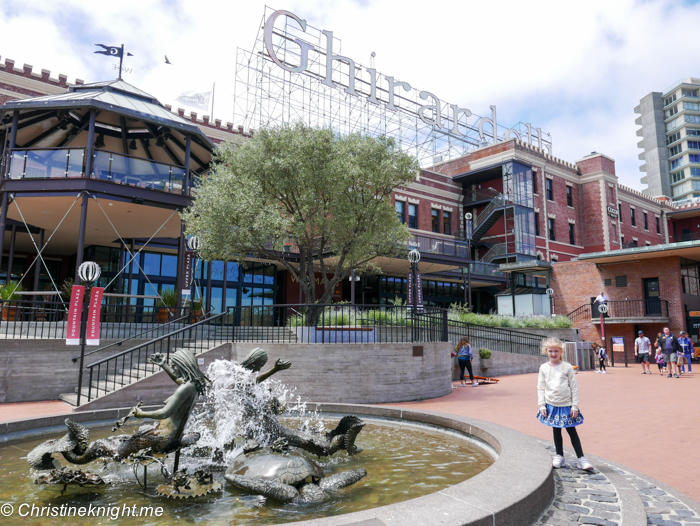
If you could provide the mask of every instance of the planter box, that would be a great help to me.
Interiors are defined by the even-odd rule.
[[[486,359],[481,359],[480,357],[480,368],[482,369],[486,369],[492,366],[492,362],[493,360],[492,358]]]
[[[296,327],[297,341],[300,343],[376,343],[376,328],[354,327],[345,327],[339,326],[337,327]]]

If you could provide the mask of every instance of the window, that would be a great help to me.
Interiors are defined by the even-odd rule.
[[[622,223],[622,208],[621,203],[618,203],[618,207],[619,219],[621,225]]]
[[[575,245],[575,224],[571,223],[569,225],[569,244],[571,245]]]
[[[406,221],[405,216],[405,202],[401,201],[395,201],[395,207],[398,219],[399,219],[400,223],[405,224]]]
[[[573,207],[573,191],[572,186],[567,185],[566,190],[567,206],[572,207]]]
[[[617,276],[615,277],[615,281],[616,287],[626,287],[627,285],[627,279],[626,275],[621,275],[623,276]]]
[[[683,180],[684,176],[684,170],[680,170],[679,172],[676,172],[672,174],[672,182],[675,183],[680,181]]]
[[[681,139],[680,131],[672,134],[667,137],[667,141],[666,144],[669,145]]]
[[[633,208],[630,209],[631,215],[631,224],[632,226],[636,226],[635,209]]]
[[[408,224],[409,228],[418,228],[417,223],[417,205],[409,203],[408,208]]]
[[[685,115],[685,122],[688,123],[700,123],[700,115]]]
[[[700,104],[695,102],[683,102],[683,108],[687,110],[700,111]]]
[[[689,162],[694,163],[700,163],[700,155],[695,154],[691,154],[687,157],[689,157]]]
[[[433,209],[431,211],[431,220],[432,232],[436,233],[440,233],[439,214],[439,210]]]
[[[547,200],[554,201],[553,194],[553,180],[551,179],[546,179],[546,198]]]
[[[533,194],[537,194],[537,172],[533,172],[532,184],[533,186]]]
[[[700,177],[700,168],[695,168],[691,167],[690,170],[690,177]]]
[[[676,94],[674,93],[673,95],[669,97],[664,99],[664,106],[666,106],[676,101]]]
[[[540,230],[539,213],[537,212],[535,212],[535,234],[536,236],[540,236]]]
[[[688,141],[687,144],[688,149],[700,149],[700,142],[698,141]]]
[[[687,129],[686,130],[686,136],[700,136],[700,129],[689,128]]]
[[[548,218],[548,230],[549,240],[554,241],[556,240],[555,233],[555,220],[551,218]]]
[[[443,233],[446,235],[451,235],[451,212],[445,211],[443,211]]]
[[[643,214],[644,230],[648,230],[648,215],[645,211]]]
[[[669,156],[673,156],[677,155],[683,151],[682,148],[682,143],[681,143],[669,149]],[[689,146],[688,146],[690,149],[690,143],[689,141]]]
[[[657,234],[659,234],[661,233],[660,224],[660,218],[658,217],[655,218],[656,222],[656,228]]]
[[[694,90],[684,89],[682,89],[682,96],[694,97],[698,96],[695,94],[698,93]]]
[[[683,158],[681,157],[671,161],[670,165],[671,169],[672,170],[679,167],[681,165]]]
[[[677,114],[678,112],[678,105],[676,105],[666,110],[666,118],[669,118]]]

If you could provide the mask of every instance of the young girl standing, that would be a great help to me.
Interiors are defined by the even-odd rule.
[[[593,465],[585,458],[575,426],[583,423],[583,416],[579,413],[578,401],[578,387],[573,367],[562,360],[563,352],[563,342],[557,338],[547,338],[542,343],[542,351],[549,357],[549,361],[540,367],[537,387],[539,411],[537,417],[542,423],[553,428],[553,432],[556,454],[553,460],[553,468],[565,467],[566,463],[563,454],[562,428],[566,428],[578,459],[578,468],[589,471],[594,469]]]
[[[456,347],[458,356],[458,362],[460,369],[460,381],[462,387],[466,387],[464,376],[465,367],[468,371],[470,379],[473,386],[478,386],[478,383],[474,379],[472,365],[471,363],[473,358],[473,350],[469,340],[467,337],[463,337],[459,341]]]

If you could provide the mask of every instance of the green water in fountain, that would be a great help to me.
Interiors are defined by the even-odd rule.
[[[163,525],[175,522],[246,526],[283,523],[349,513],[404,501],[438,491],[477,475],[493,463],[496,455],[490,447],[467,436],[454,432],[444,432],[431,427],[362,417],[367,423],[356,443],[364,450],[351,458],[342,453],[330,458],[312,458],[321,465],[327,476],[336,472],[364,467],[368,473],[366,477],[321,503],[281,504],[237,490],[225,481],[222,472],[215,472],[213,476],[225,486],[222,491],[198,499],[178,500],[165,498],[155,493],[155,487],[166,481],[155,463],[148,466],[148,486],[145,491],[135,479],[132,466],[98,461],[82,466],[73,466],[61,459],[62,465],[97,473],[113,484],[98,489],[70,487],[62,494],[61,487],[36,485],[24,456],[37,445],[53,436],[48,435],[0,447],[0,504],[9,503],[14,507],[14,515],[8,518],[0,516],[0,524],[45,525],[120,524]],[[105,517],[21,517],[18,513],[21,504],[29,505],[22,508],[23,512],[31,511],[31,507],[109,507],[144,507],[163,508],[161,517],[132,517],[120,515],[115,521]],[[91,438],[101,438],[112,434],[108,427],[91,429]],[[188,467],[191,475],[197,460],[182,457],[181,467]],[[327,425],[332,428],[337,419],[327,418]],[[139,480],[143,483],[143,467],[138,467]],[[137,428],[126,426],[123,431],[130,434]],[[172,454],[167,461],[168,469],[172,468]]]

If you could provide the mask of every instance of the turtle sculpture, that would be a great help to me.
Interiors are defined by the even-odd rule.
[[[226,470],[225,479],[236,487],[282,502],[319,502],[328,497],[328,493],[353,484],[365,477],[368,472],[363,468],[342,472],[326,477],[321,467],[301,453],[293,452],[279,452],[269,447],[258,451],[239,455]]]

